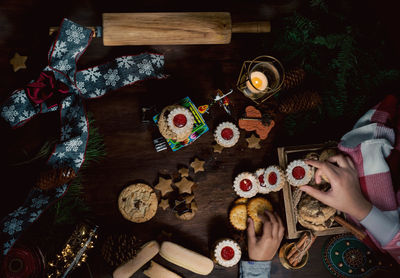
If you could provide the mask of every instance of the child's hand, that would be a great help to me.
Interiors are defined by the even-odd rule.
[[[280,218],[276,213],[272,213],[268,211],[265,211],[265,215],[259,216],[263,222],[263,233],[261,237],[257,238],[255,232],[253,220],[250,218],[248,218],[248,227],[247,231],[248,235],[248,251],[250,260],[257,261],[271,261],[279,247],[283,237],[284,231],[284,227]]]
[[[326,177],[331,185],[331,190],[324,192],[309,186],[302,186],[300,189],[325,204],[343,212],[347,213],[360,221],[366,217],[372,208],[372,205],[363,197],[360,187],[357,171],[352,161],[349,157],[341,155],[332,156],[327,160],[330,162],[325,162],[310,160],[304,161],[308,164],[317,168],[318,169],[315,174],[315,180],[317,184],[320,184],[322,176]],[[337,166],[331,163],[337,163]]]

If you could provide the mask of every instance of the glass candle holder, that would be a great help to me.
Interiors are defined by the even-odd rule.
[[[259,104],[271,97],[281,89],[285,76],[284,69],[280,61],[271,56],[259,56],[253,60],[244,62],[237,82],[237,89],[243,93],[247,97],[256,103]]]

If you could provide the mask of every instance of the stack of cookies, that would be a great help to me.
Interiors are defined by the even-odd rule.
[[[331,227],[334,222],[334,217],[337,211],[333,208],[326,205],[320,202],[314,198],[306,194],[302,194],[301,198],[297,205],[295,203],[297,219],[300,225],[313,231],[323,231]],[[302,160],[293,160],[288,166],[286,170],[286,177],[289,184],[296,187],[308,184],[308,185],[313,186],[323,191],[329,190],[330,186],[327,182],[327,177],[322,177],[325,182],[319,186],[315,182],[314,175],[315,169],[307,164]],[[335,149],[325,149],[319,154],[315,152],[311,152],[306,155],[305,159],[325,161],[330,157],[337,153]]]
[[[314,198],[306,194],[301,200],[297,207],[298,211],[298,222],[304,227],[310,229],[314,231],[323,231],[330,227],[334,222],[334,217],[336,213],[336,209],[328,206],[320,202]]]
[[[266,209],[272,213],[273,209],[272,204],[266,199],[262,197],[255,197],[250,199],[244,198],[240,198],[235,201],[231,210],[229,214],[229,219],[232,226],[237,230],[242,231],[246,230],[247,226],[247,218],[249,217],[253,220],[256,234],[261,234],[262,226],[262,220],[259,216],[264,214]]]
[[[155,185],[155,189],[160,192],[160,207],[164,210],[171,208],[178,219],[183,220],[190,220],[194,218],[198,209],[197,204],[195,200],[194,189],[196,185],[195,180],[190,177],[191,172],[195,175],[200,172],[205,172],[205,162],[197,157],[195,157],[191,162],[189,167],[181,165],[175,178],[174,179],[170,176],[165,178],[160,176],[158,179],[158,183]]]

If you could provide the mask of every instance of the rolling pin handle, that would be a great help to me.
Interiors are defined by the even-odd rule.
[[[271,25],[270,21],[258,21],[254,22],[232,23],[232,33],[269,33],[271,30]]]

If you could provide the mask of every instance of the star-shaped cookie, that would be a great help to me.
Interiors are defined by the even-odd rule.
[[[169,208],[169,200],[167,199],[161,199],[161,201],[159,205],[159,208],[160,206],[163,210],[167,210],[165,209]]]
[[[205,161],[200,160],[197,158],[195,158],[193,162],[191,162],[190,166],[194,169],[194,173],[201,172],[199,171],[204,171],[204,165]]]
[[[194,184],[194,182],[190,180],[185,177],[184,176],[181,180],[181,181],[175,183],[176,186],[178,187],[179,191],[180,194],[187,193],[191,194],[192,192],[192,188]]]
[[[156,189],[160,191],[161,191],[162,198],[163,197],[168,193],[173,191],[173,188],[171,187],[172,181],[172,179],[166,179],[162,177],[159,177],[159,181],[155,188]]]
[[[197,210],[198,212],[198,207],[196,201],[194,201],[191,203],[191,207],[192,211],[196,212]]]
[[[183,167],[178,170],[178,171],[182,178],[183,177],[188,177],[189,175],[189,169],[187,167]]]
[[[25,63],[27,59],[27,56],[22,56],[17,53],[15,53],[13,57],[10,61],[10,63],[13,67],[14,72],[18,71],[20,69],[26,69],[26,67]]]
[[[248,148],[260,149],[261,147],[259,143],[260,142],[260,138],[256,137],[253,133],[249,138],[246,138],[246,140],[248,143]]]
[[[216,143],[213,145],[214,152],[218,153],[222,153],[222,151],[224,148],[224,147]]]
[[[194,194],[190,194],[192,195],[188,195],[182,198],[185,200],[186,204],[190,204],[194,199]]]

